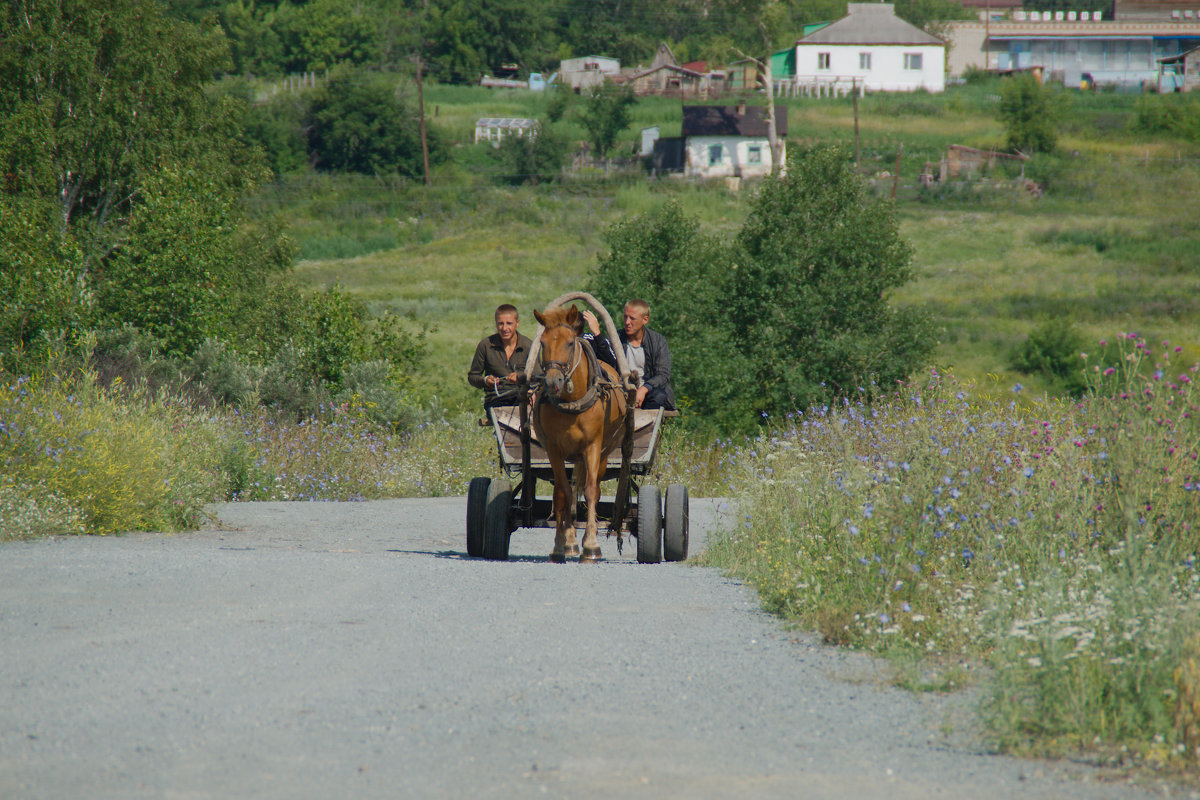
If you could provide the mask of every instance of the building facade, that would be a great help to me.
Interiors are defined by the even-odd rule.
[[[848,15],[804,37],[796,43],[795,80],[797,85],[830,86],[836,90],[857,89],[871,91],[906,91],[923,90],[940,93],[945,87],[945,45],[943,41],[896,16],[891,3],[848,3]]]
[[[960,76],[968,69],[1000,70],[1041,68],[1046,80],[1077,87],[1090,78],[1090,83],[1136,87],[1157,83],[1160,60],[1179,55],[1200,45],[1200,19],[1108,20],[1089,13],[1087,19],[1074,12],[1034,12],[1014,11],[1010,18],[952,22],[947,25],[950,46],[949,71],[952,77]]]

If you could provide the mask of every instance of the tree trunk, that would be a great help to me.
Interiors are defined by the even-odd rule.
[[[773,78],[771,68],[771,55],[769,50],[762,66],[765,88],[767,99],[767,118],[768,138],[771,155],[771,168],[772,174],[777,174],[782,167],[781,145],[778,139],[776,123],[776,112],[774,96]]]

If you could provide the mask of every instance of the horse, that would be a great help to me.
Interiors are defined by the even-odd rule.
[[[575,307],[550,309],[534,315],[543,328],[539,358],[542,375],[533,417],[533,427],[548,456],[554,476],[553,508],[556,520],[555,542],[550,561],[563,564],[568,556],[578,556],[581,563],[598,561],[602,556],[598,541],[597,504],[600,493],[600,481],[606,467],[609,454],[622,438],[628,400],[618,381],[617,371],[597,360],[588,342],[581,337],[585,320]],[[587,505],[587,520],[581,552],[576,543],[575,523],[576,491],[567,477],[566,463],[570,459],[576,469],[576,484],[582,486]]]

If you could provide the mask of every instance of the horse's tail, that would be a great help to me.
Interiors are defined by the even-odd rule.
[[[573,500],[577,503],[579,498],[583,496],[586,483],[586,470],[582,463],[576,462],[573,468]]]

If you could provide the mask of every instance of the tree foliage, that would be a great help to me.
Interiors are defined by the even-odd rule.
[[[1050,90],[1033,74],[1021,74],[1005,80],[1001,88],[1001,97],[998,114],[1006,129],[1006,143],[1009,148],[1026,153],[1053,151],[1057,143],[1057,107],[1063,98],[1053,96]]]
[[[397,376],[419,356],[419,343],[391,322],[369,320],[362,305],[336,292],[312,297],[300,294],[286,278],[294,253],[279,224],[269,219],[250,220],[245,213],[245,196],[268,174],[257,147],[248,143],[240,127],[245,105],[233,95],[209,92],[209,81],[227,63],[223,35],[211,22],[198,26],[166,15],[152,0],[60,0],[54,3],[16,0],[0,14],[0,97],[8,113],[0,118],[0,284],[0,368],[14,369],[30,355],[64,340],[84,341],[92,330],[131,330],[180,364],[201,350],[230,350],[258,361],[315,383],[322,397],[382,371]],[[358,370],[363,358],[378,364]]]
[[[631,108],[637,100],[630,86],[617,87],[605,82],[592,87],[578,111],[579,122],[585,128],[593,155],[597,157],[605,157],[612,150],[618,136],[631,122]]]
[[[731,242],[723,243],[700,231],[699,224],[673,205],[618,223],[606,235],[610,252],[601,258],[592,283],[596,295],[608,308],[619,308],[626,298],[639,294],[652,303],[651,324],[668,336],[673,356],[673,382],[682,401],[724,429],[745,429],[763,415],[776,415],[830,401],[837,396],[861,397],[889,388],[924,363],[935,345],[929,323],[921,314],[889,305],[887,295],[910,279],[911,247],[902,239],[890,205],[871,198],[843,152],[830,147],[790,156],[786,175],[767,178],[754,200],[745,224]]]
[[[344,73],[334,77],[319,89],[313,98],[307,116],[307,125],[310,156],[318,169],[355,172],[371,175],[397,174],[414,178],[423,174],[423,159],[418,121],[415,114],[393,88],[373,81],[361,74]],[[443,151],[435,130],[428,130],[431,162],[442,159]]]
[[[151,0],[130,0],[101,4],[80,0],[45,3],[23,0],[6,6],[0,50],[0,101],[7,112],[0,125],[0,168],[9,178],[11,190],[56,201],[63,225],[88,229],[94,250],[102,254],[115,247],[121,236],[120,229],[138,195],[141,179],[165,161],[203,161],[232,189],[241,189],[261,176],[252,169],[253,155],[240,146],[236,133],[239,112],[233,100],[214,99],[205,89],[214,72],[227,62],[223,38],[218,27],[198,27],[165,17]]]
[[[505,181],[509,183],[534,185],[553,181],[558,177],[570,153],[570,146],[567,140],[550,125],[539,121],[527,136],[518,137],[512,136],[506,138],[497,149],[497,156],[503,167]]]

